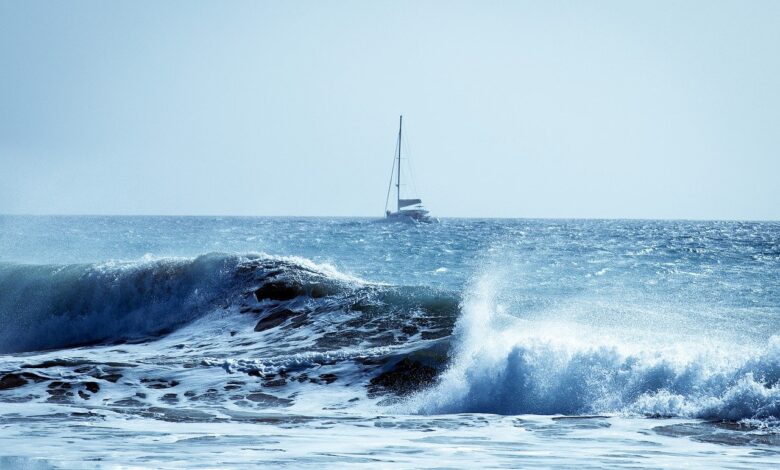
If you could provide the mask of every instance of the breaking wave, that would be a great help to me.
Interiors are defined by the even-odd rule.
[[[144,259],[140,261],[69,265],[34,265],[0,264],[0,354],[151,339],[171,332],[215,311],[247,314],[260,319],[254,331],[279,330],[281,336],[292,327],[310,326],[318,322],[329,329],[309,328],[310,336],[321,336],[307,343],[310,348],[325,349],[363,343],[382,345],[396,343],[415,336],[447,336],[457,315],[458,299],[454,294],[425,288],[391,286],[369,283],[342,273],[327,265],[319,265],[302,258],[250,254],[238,255],[214,253],[193,258]],[[428,332],[430,325],[447,330],[442,333]],[[336,319],[332,316],[335,311],[345,313]],[[236,326],[243,325],[236,314]]]
[[[475,284],[463,304],[463,312],[455,328],[451,361],[435,386],[414,396],[406,405],[406,411],[430,414],[476,412],[510,415],[523,414],[561,414],[566,415],[621,414],[657,417],[689,417],[719,420],[759,419],[766,422],[780,420],[780,337],[775,336],[762,346],[742,349],[708,343],[701,346],[679,345],[675,348],[666,348],[651,342],[626,345],[611,339],[588,334],[584,325],[570,330],[542,331],[543,324],[522,321],[501,313],[493,301],[491,280],[485,277]]]
[[[301,258],[283,258],[257,254],[212,254],[191,258],[146,259],[134,262],[46,266],[0,264],[0,354],[136,341],[154,341],[187,325],[199,330],[186,340],[191,348],[200,348],[201,367],[221,368],[228,373],[292,382],[286,374],[298,374],[297,381],[312,380],[313,372],[326,365],[333,370],[315,380],[325,384],[337,377],[353,377],[352,387],[365,387],[369,397],[395,396],[379,403],[392,404],[397,411],[430,414],[473,412],[503,414],[553,414],[570,415],[615,414],[731,420],[756,419],[768,424],[780,421],[780,337],[773,337],[762,344],[738,345],[716,342],[661,344],[650,335],[648,340],[635,342],[582,325],[567,329],[551,329],[545,322],[525,320],[505,313],[495,301],[493,278],[481,277],[463,295],[424,287],[386,285],[366,282]],[[196,320],[209,320],[215,312],[222,316],[208,328]],[[214,329],[226,323],[228,332]]]

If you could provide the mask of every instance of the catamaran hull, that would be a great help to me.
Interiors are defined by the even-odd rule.
[[[408,211],[402,212],[396,212],[387,214],[386,220],[391,221],[403,222],[426,223],[436,223],[440,221],[437,218],[429,216],[428,214],[424,213]]]

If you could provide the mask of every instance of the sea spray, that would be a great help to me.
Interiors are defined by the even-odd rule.
[[[462,304],[462,316],[458,319],[454,332],[451,361],[435,387],[420,392],[405,404],[407,410],[427,414],[453,413],[538,414],[568,415],[589,414],[609,414],[737,420],[756,419],[772,422],[780,419],[780,337],[772,337],[764,346],[748,347],[706,341],[671,345],[649,339],[643,342],[621,341],[613,336],[601,338],[599,329],[585,324],[577,325],[537,320],[529,321],[506,314],[495,300],[498,279],[490,275],[479,277],[467,291]]]

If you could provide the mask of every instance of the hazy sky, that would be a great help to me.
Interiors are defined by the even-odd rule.
[[[340,1],[212,1],[55,1],[0,0],[0,213],[315,215],[382,215],[399,116],[403,112],[418,189],[430,210],[440,216],[780,219],[780,1],[572,1],[568,2]]]

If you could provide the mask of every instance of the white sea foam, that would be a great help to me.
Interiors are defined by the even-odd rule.
[[[451,363],[436,386],[413,397],[406,405],[410,410],[425,413],[487,412],[501,414],[585,414],[600,413],[663,416],[676,416],[734,420],[751,419],[776,420],[780,418],[780,337],[773,337],[761,347],[727,344],[709,341],[668,344],[653,340],[653,334],[641,342],[635,338],[623,342],[616,335],[602,336],[603,331],[586,325],[523,320],[501,313],[502,308],[494,302],[496,279],[491,276],[483,276],[472,285],[463,302],[461,317],[456,325]]]

